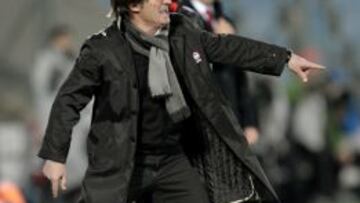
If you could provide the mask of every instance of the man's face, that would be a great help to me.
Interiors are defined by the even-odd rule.
[[[169,5],[171,4],[171,0],[146,0],[141,4],[130,6],[131,13],[133,11],[133,15],[137,15],[140,19],[148,24],[153,25],[159,27],[166,25],[170,22],[169,11]]]

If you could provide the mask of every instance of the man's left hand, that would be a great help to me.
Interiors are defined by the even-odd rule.
[[[312,71],[323,70],[325,69],[325,67],[319,64],[314,63],[307,60],[293,53],[288,63],[288,67],[294,72],[301,78],[303,82],[307,82],[308,81],[308,77],[309,75]]]

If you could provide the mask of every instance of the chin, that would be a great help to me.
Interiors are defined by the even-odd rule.
[[[166,25],[170,23],[170,18],[165,18],[167,19],[162,19],[161,22],[162,25]]]

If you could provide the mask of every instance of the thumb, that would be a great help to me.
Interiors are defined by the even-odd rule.
[[[307,82],[308,81],[308,77],[306,73],[301,69],[297,69],[296,72],[300,78],[301,78],[303,82]]]
[[[66,190],[67,188],[66,189],[67,177],[66,172],[65,172],[61,179],[61,188],[62,190]]]

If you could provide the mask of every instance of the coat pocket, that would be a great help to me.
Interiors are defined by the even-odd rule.
[[[88,171],[91,173],[103,173],[107,171],[112,168],[113,162],[111,152],[114,147],[113,145],[114,143],[112,124],[110,121],[106,121],[98,123],[94,123],[91,128],[88,141],[88,148],[89,164]]]

